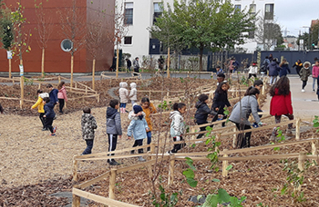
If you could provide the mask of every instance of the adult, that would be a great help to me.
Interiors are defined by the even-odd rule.
[[[115,71],[116,69],[116,60],[117,62],[115,55],[112,60],[112,66],[110,68],[111,71]]]
[[[279,66],[276,58],[270,63],[269,67],[269,71],[270,81],[269,83],[272,85],[276,82],[278,74],[279,70],[280,72],[280,68]]]
[[[275,59],[271,53],[269,56],[269,61],[271,62]]]
[[[298,60],[298,61],[294,63],[295,64],[291,67],[296,69],[296,73],[300,76],[300,70],[302,69],[303,65],[302,61],[299,59]]]
[[[259,96],[260,91],[256,88],[251,88],[253,89],[250,89],[248,94],[241,99],[238,103],[236,103],[229,118],[230,121],[236,124],[237,129],[241,131],[251,129],[251,124],[248,119],[250,115],[251,114],[252,114],[256,123],[260,126],[265,125],[260,121],[260,117],[258,115],[258,104],[257,100]],[[240,148],[245,148],[250,147],[250,144],[251,132],[245,132],[247,133],[238,134],[237,139],[237,147]]]
[[[269,68],[270,63],[269,58],[270,57],[266,56],[261,66],[260,71],[260,72],[262,75],[263,76],[266,74]]]
[[[158,66],[161,71],[164,69],[164,63],[165,61],[163,57],[161,55],[160,58],[158,60]]]
[[[131,68],[132,64],[130,60],[131,59],[126,58],[127,67],[128,71],[131,71]]]
[[[133,62],[134,72],[134,76],[138,76],[140,66],[139,63],[139,59],[137,56]]]

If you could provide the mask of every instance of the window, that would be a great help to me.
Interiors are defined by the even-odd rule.
[[[153,21],[153,25],[156,21],[156,18],[160,17],[162,14],[162,3],[154,3],[154,10]]]
[[[274,14],[274,4],[266,4],[265,7],[265,19],[268,20],[273,20]]]
[[[133,24],[133,3],[125,3],[125,13],[124,24],[131,25]]]
[[[128,45],[131,44],[132,44],[132,36],[126,36],[128,37],[124,37],[124,44]]]
[[[252,14],[256,14],[256,4],[250,4],[250,8],[249,13]]]
[[[241,11],[241,5],[235,5],[235,10]]]

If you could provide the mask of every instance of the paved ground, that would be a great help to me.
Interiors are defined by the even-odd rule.
[[[293,76],[291,77],[289,76],[292,95],[293,108],[295,117],[305,118],[309,119],[317,115],[319,116],[319,104],[316,92],[313,92],[312,87],[312,78],[309,78],[308,83],[305,89],[305,92],[303,93],[302,94],[301,89],[302,83],[298,76]],[[269,111],[271,98],[269,97],[266,104],[264,105],[263,110],[265,111]],[[317,86],[314,87],[317,88]]]

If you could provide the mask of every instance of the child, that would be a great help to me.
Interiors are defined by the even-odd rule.
[[[59,109],[59,113],[62,114],[63,114],[63,108],[65,104],[66,101],[67,103],[67,95],[65,87],[65,83],[63,80],[58,86],[58,93]]]
[[[217,75],[217,82],[218,80],[217,87],[220,83],[224,82],[228,82],[226,81],[225,80],[225,74],[223,73],[221,73]]]
[[[228,96],[227,92],[229,88],[229,86],[227,83],[223,82],[218,86],[218,87],[216,91],[215,90],[215,95],[213,101],[212,110],[213,110],[218,114],[213,118],[212,122],[216,121],[218,118],[225,119],[228,117],[225,115],[224,114],[224,108],[225,106],[230,107],[230,104],[228,100]],[[222,126],[225,127],[225,122],[224,123],[223,121]]]
[[[131,89],[130,94],[129,96],[132,104],[132,107],[137,100],[137,94],[136,83],[131,83],[130,85]]]
[[[289,75],[291,73],[288,63],[286,59],[283,59],[280,65],[280,71],[279,75],[281,79],[282,76],[286,76],[288,73],[289,71]]]
[[[246,91],[244,95],[245,96],[249,95],[249,91],[253,88],[257,88],[260,92],[262,89],[263,85],[263,81],[261,80],[258,80],[254,81],[254,82],[253,86],[250,86]],[[259,112],[264,112],[259,108],[259,104],[257,110]],[[254,126],[258,126],[258,123],[254,123]],[[262,116],[263,115],[259,115],[260,119]]]
[[[307,62],[304,62],[303,66],[304,66],[300,71],[300,77],[303,83],[302,85],[302,89],[301,92],[305,92],[305,90],[304,89],[307,84],[308,78],[311,74],[310,67],[310,62],[306,61]]]
[[[107,151],[114,151],[116,148],[117,142],[117,138],[119,137],[120,139],[122,135],[121,120],[120,113],[118,112],[119,106],[120,108],[119,101],[117,100],[111,100],[109,106],[111,107],[108,107],[106,112],[107,128],[108,139],[109,145],[109,150]],[[111,165],[120,165],[113,159],[108,159],[108,163]],[[114,156],[114,154],[109,155],[112,156]]]
[[[128,90],[126,89],[128,85],[126,82],[121,82],[120,85],[119,93],[120,99],[120,112],[122,113],[126,113],[126,104],[128,103],[128,99],[129,95]]]
[[[131,139],[132,134],[135,140],[133,147],[140,146],[144,145],[143,144],[143,138],[144,140],[147,136],[146,132],[149,131],[149,128],[145,119],[145,117],[143,114],[136,117],[134,117],[130,123],[130,124],[127,131],[128,135],[128,139]],[[142,107],[138,105],[134,105],[133,108],[134,113],[137,114],[143,111]],[[142,162],[146,161],[141,155],[140,157],[139,155],[138,160]],[[139,154],[143,153],[143,149],[141,148],[142,149],[138,149]]]
[[[55,136],[55,134],[57,127],[55,127],[53,128],[52,126],[55,115],[54,109],[54,105],[53,102],[50,102],[50,98],[48,97],[44,97],[46,98],[43,98],[44,109],[45,113],[43,116],[45,119],[45,128],[49,129],[51,133],[50,136]]]
[[[183,103],[176,103],[173,105],[173,109],[174,111],[170,113],[170,118],[172,121],[170,127],[170,133],[171,137],[173,137],[174,142],[182,141],[183,139],[182,134],[183,136],[185,126],[183,117],[182,116],[186,111],[186,105]],[[183,146],[183,144],[174,144],[174,148],[172,150],[168,151],[169,154],[173,153],[177,153]]]
[[[269,92],[272,97],[270,105],[270,114],[275,117],[275,122],[280,124],[281,120],[281,116],[283,115],[288,116],[289,120],[293,120],[294,119],[291,98],[291,94],[290,90],[289,79],[285,76],[284,76],[279,79],[277,83],[271,87],[270,92]],[[292,128],[292,123],[288,125],[287,136],[291,136],[292,134],[291,130]],[[272,140],[274,140],[276,136],[277,127],[276,126],[273,130],[272,135]]]
[[[277,59],[276,58],[272,60],[269,66],[269,70],[270,82],[269,80],[270,85],[272,85],[277,81],[278,71],[280,71],[280,68],[278,64],[279,64]]]
[[[216,73],[217,75],[221,73],[223,73],[223,71],[220,66],[216,66]]]
[[[257,62],[253,62],[252,66],[249,67],[249,75],[248,79],[250,79],[253,75],[256,79],[257,77],[258,67],[257,66]]]
[[[208,115],[217,115],[217,113],[212,110],[210,110],[207,104],[208,102],[208,96],[204,94],[201,94],[198,98],[199,101],[197,102],[195,106],[197,109],[196,113],[195,114],[195,122],[199,125],[206,124],[208,123],[207,120]],[[205,131],[206,129],[206,127],[200,127],[200,131]],[[197,139],[199,139],[205,134],[199,134],[197,137]]]
[[[260,118],[259,118],[257,110],[258,104],[257,100],[260,92],[257,88],[251,88],[248,94],[243,97],[239,102],[235,104],[231,114],[229,120],[236,124],[237,129],[241,131],[244,130],[251,129],[251,124],[248,119],[250,115],[251,114],[252,114],[254,118],[256,123],[260,126],[264,125],[264,124],[260,122]],[[239,148],[243,148],[250,147],[250,144],[251,132],[247,132],[247,133],[238,134],[237,139],[237,147]]]
[[[313,84],[313,91],[315,91],[315,84],[317,81],[317,79],[319,75],[319,61],[318,59],[315,63],[315,64],[312,69]],[[317,86],[318,88],[318,85]]]
[[[49,97],[49,94],[47,93],[43,93],[43,91],[41,90],[37,90],[38,99],[36,103],[31,107],[31,110],[36,108],[37,106],[38,108],[39,117],[41,121],[43,126],[42,131],[44,131],[48,130],[45,126],[45,121],[43,117],[45,113],[44,109],[43,98],[48,97]]]
[[[83,151],[82,155],[91,154],[93,146],[94,138],[94,130],[97,129],[97,124],[95,119],[94,116],[91,115],[91,110],[89,107],[85,107],[83,110],[82,118],[81,121],[82,133],[82,137],[86,142],[87,146],[85,150]]]
[[[152,136],[151,132],[153,128],[152,126],[152,122],[150,116],[152,114],[158,113],[154,105],[150,102],[149,98],[145,97],[141,99],[141,104],[144,114],[145,112],[145,118],[147,122],[148,126],[147,137],[147,144],[149,145],[151,142],[151,136]],[[148,147],[147,149],[149,152],[150,148],[150,147]]]
[[[53,109],[54,107],[58,102],[58,96],[57,96],[59,91],[56,89],[50,84],[48,84],[47,87],[48,88],[50,92],[49,93],[50,103],[51,101],[53,105]]]

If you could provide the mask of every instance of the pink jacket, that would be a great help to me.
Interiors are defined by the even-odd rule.
[[[314,65],[312,71],[312,76],[313,78],[317,78],[319,74],[319,66]]]
[[[65,87],[64,86],[59,90],[58,95],[58,99],[65,99],[66,102],[67,100],[67,96]]]

